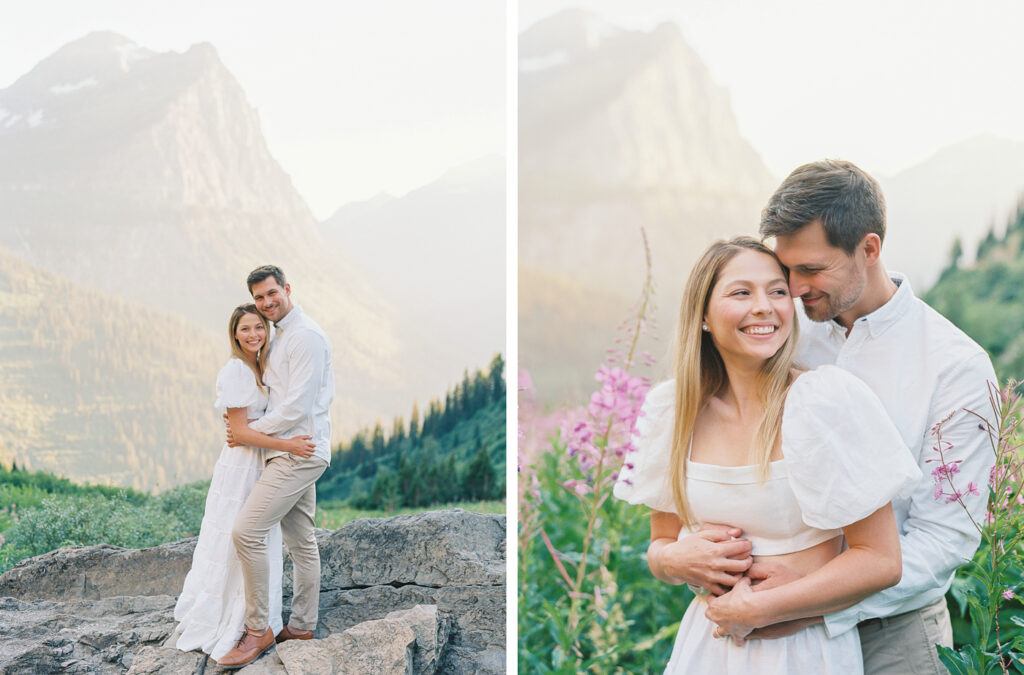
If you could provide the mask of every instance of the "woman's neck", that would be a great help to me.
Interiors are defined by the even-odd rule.
[[[759,391],[759,377],[765,362],[754,364],[723,360],[728,381],[726,387],[717,395],[721,402],[735,409],[738,419],[743,420],[759,419],[764,414],[764,410]]]

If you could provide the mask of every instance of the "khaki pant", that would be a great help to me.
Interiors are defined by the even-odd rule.
[[[858,624],[863,654],[865,675],[912,675],[925,674],[946,675],[948,671],[938,658],[936,645],[953,646],[952,632],[949,613],[944,598],[940,598],[934,602],[920,609],[891,617],[865,621]]]
[[[241,562],[246,598],[245,627],[255,631],[263,631],[269,624],[269,575],[266,539],[272,526],[280,522],[283,539],[293,562],[294,573],[293,594],[289,624],[299,630],[314,630],[317,626],[320,579],[320,558],[314,532],[314,522],[316,495],[315,482],[328,466],[320,457],[302,458],[288,454],[271,458],[235,520],[232,534],[236,550]]]

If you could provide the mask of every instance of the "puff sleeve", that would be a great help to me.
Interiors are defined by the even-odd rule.
[[[879,399],[866,384],[850,373],[835,366],[822,366],[799,377],[792,385],[786,400],[782,425],[783,448],[792,489],[801,508],[804,522],[810,526],[822,529],[837,529],[859,521],[895,498],[909,496],[920,483],[922,473]]]
[[[649,390],[637,421],[633,439],[634,451],[627,454],[613,490],[614,497],[634,504],[642,504],[659,511],[675,513],[669,478],[669,470],[674,422],[675,381],[671,380],[662,383]]]
[[[237,358],[232,358],[219,372],[216,382],[216,392],[217,396],[214,406],[222,412],[229,408],[245,408],[258,404],[260,399],[260,391],[253,372],[247,365]]]

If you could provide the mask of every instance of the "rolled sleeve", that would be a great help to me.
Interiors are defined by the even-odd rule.
[[[900,538],[903,572],[900,583],[873,595],[846,609],[824,616],[828,633],[833,637],[853,628],[862,620],[888,616],[914,610],[941,597],[948,589],[957,568],[972,558],[978,547],[981,535],[975,523],[982,524],[987,506],[989,478],[995,459],[991,438],[983,423],[972,412],[984,417],[994,424],[994,414],[991,405],[989,383],[996,384],[996,377],[987,355],[981,352],[947,375],[935,392],[930,408],[933,425],[952,413],[952,417],[941,427],[946,463],[961,460],[953,481],[971,515],[958,503],[935,498],[936,487],[932,479],[924,479],[910,498],[908,514],[903,524]],[[929,427],[928,435],[923,439],[918,464],[928,478],[939,464],[939,453],[934,449],[936,444]],[[977,486],[978,495],[970,494],[968,490],[970,482]],[[944,486],[948,495],[950,488],[947,482]]]

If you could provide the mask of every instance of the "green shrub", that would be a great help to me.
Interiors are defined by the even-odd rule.
[[[174,514],[165,512],[155,500],[140,505],[132,503],[128,495],[117,493],[109,497],[98,495],[77,496],[57,494],[44,498],[39,506],[19,513],[18,520],[4,532],[5,540],[0,566],[5,569],[19,560],[71,545],[92,545],[102,543],[129,548],[140,548],[157,545],[186,536],[187,532],[181,521]]]
[[[207,480],[179,486],[165,492],[156,497],[160,507],[164,512],[172,515],[179,520],[185,532],[184,536],[198,535],[205,509],[206,496],[211,482]]]

